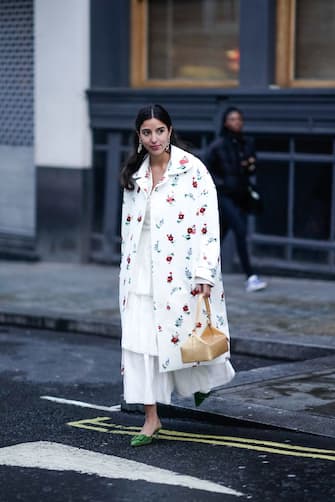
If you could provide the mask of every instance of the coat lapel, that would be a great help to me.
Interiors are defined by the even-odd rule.
[[[193,165],[191,156],[186,154],[188,153],[173,145],[171,147],[171,157],[168,165],[166,174],[167,174],[159,185],[163,184],[167,181],[169,176],[175,176],[186,172],[191,169]],[[149,156],[147,155],[141,165],[138,171],[134,173],[133,178],[142,191],[147,198],[149,196],[152,188],[152,180],[149,163]]]
[[[183,150],[173,145],[171,147],[171,156],[167,171],[168,176],[174,176],[188,171],[193,165],[192,159],[191,155],[189,155]]]
[[[151,191],[152,184],[152,180],[149,163],[149,157],[148,154],[145,158],[138,171],[134,173],[133,178],[134,180],[140,188],[145,195],[147,197],[148,197]]]

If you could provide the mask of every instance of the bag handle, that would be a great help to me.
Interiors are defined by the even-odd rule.
[[[195,325],[195,329],[196,329],[199,322],[200,322],[200,317],[202,304],[203,300],[205,303],[206,311],[208,319],[207,325],[211,326],[211,311],[210,307],[209,298],[205,297],[203,293],[199,293],[198,296],[197,304],[196,308]]]

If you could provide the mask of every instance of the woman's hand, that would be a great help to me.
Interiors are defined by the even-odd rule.
[[[198,294],[202,293],[204,296],[205,297],[209,298],[211,294],[211,286],[208,284],[196,284],[195,289],[196,293]]]

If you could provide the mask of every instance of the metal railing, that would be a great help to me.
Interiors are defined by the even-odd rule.
[[[265,201],[265,212],[260,218],[251,217],[249,237],[251,254],[254,262],[261,266],[306,272],[313,271],[328,274],[335,273],[335,140],[329,136],[298,135],[285,135],[283,143],[288,146],[280,151],[259,150],[258,182],[261,187]],[[132,137],[131,131],[106,130],[101,134],[96,134],[94,144],[95,213],[92,237],[92,260],[113,264],[119,262],[120,244],[120,221],[121,193],[118,182],[120,166],[130,152]],[[180,131],[180,137],[193,144],[192,151],[202,158],[207,145],[214,136],[213,132],[200,132]],[[304,222],[300,205],[305,191],[313,191],[313,182],[322,174],[326,176],[321,181],[321,191],[317,196],[327,195],[323,200],[313,199],[306,207],[306,223],[310,220],[314,223],[313,231],[308,236],[308,225]],[[271,143],[275,135],[256,135],[256,140],[262,144]],[[307,145],[309,152],[298,151],[297,147],[301,142]],[[301,220],[307,229],[304,236],[298,226]],[[325,221],[321,221],[322,229],[316,227],[323,213]],[[271,217],[277,211],[277,218],[271,225]],[[271,170],[276,171],[276,179],[271,179]],[[322,207],[322,214],[312,214],[319,211]],[[280,180],[280,187],[273,184]],[[313,151],[313,140],[317,153]]]

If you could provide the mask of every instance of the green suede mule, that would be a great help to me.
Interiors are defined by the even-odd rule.
[[[144,434],[139,434],[134,436],[131,440],[131,446],[136,447],[151,444],[154,438],[157,438],[160,428],[158,428],[158,429],[154,431],[153,435],[149,436]]]
[[[203,401],[208,397],[210,396],[210,391],[209,393],[195,392],[194,395],[194,399],[195,405],[196,407],[200,406]]]

